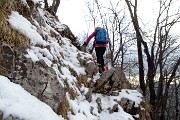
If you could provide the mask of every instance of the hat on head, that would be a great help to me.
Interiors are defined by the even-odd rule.
[[[94,29],[96,30],[100,28],[102,28],[98,26]]]

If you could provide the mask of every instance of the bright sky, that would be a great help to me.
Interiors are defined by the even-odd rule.
[[[86,25],[84,17],[85,14],[84,11],[86,9],[85,5],[84,0],[61,0],[61,3],[59,7],[58,14],[59,18],[62,23],[67,24],[74,33],[78,33],[84,31],[82,30],[86,30]]]
[[[88,1],[86,0],[62,0],[60,5],[58,15],[60,19],[61,22],[66,24],[70,27],[74,34],[75,33],[81,33],[84,31],[87,33],[93,31],[94,28],[91,28],[89,32],[87,29],[87,24],[85,21],[85,17],[83,16],[87,16],[88,13],[84,11],[87,11],[87,8],[84,1]],[[148,27],[153,27],[155,24],[158,12],[159,6],[158,0],[138,0],[138,16],[142,17],[140,18],[142,19],[138,21],[141,22],[145,23],[143,24],[150,26]],[[171,8],[178,8],[180,3],[180,1],[176,1],[177,3]],[[103,2],[101,3],[104,5],[109,5],[109,0],[106,1],[108,2],[104,2],[104,0],[98,0]],[[176,30],[180,28],[180,23],[178,28],[178,26],[177,25]],[[118,0],[110,0],[113,1],[120,1]],[[120,2],[122,3],[125,1],[123,0]],[[91,2],[94,0],[90,0]]]
[[[84,16],[87,16],[89,13],[84,12],[87,11],[87,7],[85,5],[85,1],[88,1],[86,0],[62,0],[58,11],[58,15],[61,22],[70,26],[71,30],[76,33],[80,32],[85,31],[87,32],[87,28]],[[141,0],[141,4],[139,4],[140,10],[139,14],[140,16],[144,16],[144,20],[146,20],[148,24],[149,20],[153,20],[148,18],[152,17],[153,14],[154,16],[153,9],[154,9],[158,7],[157,4],[154,4],[156,0]],[[103,1],[103,5],[108,6],[109,4],[108,0],[105,2]],[[123,0],[122,3],[124,2]],[[114,0],[116,1],[118,0]],[[92,3],[92,0],[91,1]]]

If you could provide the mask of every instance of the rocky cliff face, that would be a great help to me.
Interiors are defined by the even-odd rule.
[[[9,78],[13,82],[21,85],[26,90],[34,96],[35,96],[40,100],[46,103],[57,113],[63,115],[64,119],[68,119],[67,113],[71,111],[72,115],[77,113],[70,106],[68,102],[76,99],[80,95],[85,96],[86,101],[91,102],[95,98],[98,108],[98,113],[102,113],[102,103],[101,105],[102,98],[98,97],[92,95],[98,93],[108,96],[118,96],[122,89],[131,89],[131,85],[127,80],[122,70],[118,68],[112,69],[97,79],[93,78],[97,73],[96,65],[91,56],[77,49],[80,49],[79,44],[74,36],[68,27],[68,26],[61,24],[56,17],[51,15],[40,7],[40,3],[35,3],[30,0],[26,0],[27,4],[21,2],[21,0],[1,0],[0,3],[0,74]],[[134,107],[135,102],[124,97],[121,101],[116,99],[113,100],[115,103],[112,108],[108,108],[110,114],[119,110],[119,104],[127,112],[133,115],[139,114],[143,117],[139,119],[150,119],[149,116],[150,107],[146,105],[149,104],[144,100],[138,108]],[[13,25],[9,20],[8,22],[9,16],[13,13],[10,11],[18,11],[20,15],[16,14],[18,16],[23,15],[30,23],[32,28],[38,33],[39,37],[37,38],[39,42],[34,43],[29,34],[24,32],[19,29],[14,29]],[[95,108],[91,107],[91,115],[98,116],[93,111]],[[82,91],[82,87],[88,88],[88,92]],[[16,117],[10,116],[6,119],[17,119]],[[0,120],[2,119],[3,114],[0,110]],[[145,110],[140,108],[148,108]],[[66,99],[68,95],[70,98]]]
[[[27,49],[28,49],[33,46],[30,46],[30,39],[10,27],[8,21],[6,20],[10,14],[13,9],[15,11],[20,10],[20,14],[21,13],[25,14],[28,13],[27,17],[32,23],[33,25],[33,20],[36,20],[40,22],[40,24],[47,23],[39,14],[34,14],[30,14],[30,8],[22,4],[20,0],[19,1],[9,0],[1,0],[0,3],[0,12],[1,17],[0,26],[1,30],[0,34],[0,74],[6,76],[14,82],[19,84],[23,87],[30,93],[46,103],[52,107],[55,112],[59,106],[60,100],[61,102],[64,98],[65,93],[63,84],[59,82],[60,78],[58,77],[56,72],[52,67],[47,65],[44,60],[41,59],[35,62],[30,58],[26,57],[27,53]],[[37,13],[37,9],[35,4],[31,2],[29,2],[29,4],[33,10],[33,12],[31,13]],[[39,32],[42,32],[39,27],[35,26],[39,29]],[[60,38],[60,34],[59,36],[57,34],[58,41]],[[48,49],[48,46],[42,47]],[[43,46],[38,46],[41,47]]]

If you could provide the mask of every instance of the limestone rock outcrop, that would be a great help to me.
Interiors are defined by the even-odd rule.
[[[25,14],[25,11],[29,11],[29,8],[25,7],[20,1],[2,0],[1,0],[0,5],[4,5],[5,6],[0,6],[1,11],[0,12],[1,17],[0,26],[1,31],[0,34],[0,74],[5,76],[9,78],[12,82],[19,84],[27,91],[49,105],[56,113],[60,103],[64,98],[65,93],[64,86],[53,67],[52,66],[48,66],[43,59],[34,62],[34,61],[26,56],[27,54],[27,49],[31,48],[30,44],[30,40],[25,36],[24,36],[11,28],[8,23],[6,19],[8,19],[8,13],[10,13],[12,9],[13,10],[20,9],[15,7],[17,7],[21,5],[22,11],[19,11]],[[43,21],[37,16],[33,19],[37,19],[37,21]],[[46,46],[38,46],[41,47],[46,47],[46,48],[43,49],[51,49]],[[35,11],[35,4],[33,8],[33,6],[31,6]],[[26,18],[30,19],[31,22],[31,18]],[[41,32],[40,30],[37,32]],[[51,61],[54,62],[56,61]]]
[[[119,96],[119,95],[121,92],[121,90],[126,89],[132,89],[131,85],[126,78],[124,73],[122,69],[118,68],[111,68],[111,69],[105,72],[103,72],[99,79],[96,80],[96,82],[92,83],[93,81],[90,82],[91,85],[88,86],[90,86],[89,90],[86,94],[85,96],[87,101],[90,102],[92,101],[92,94],[95,93],[100,93],[109,96]],[[151,120],[150,115],[151,107],[149,103],[143,98],[142,97],[143,101],[138,107],[136,106],[135,105],[135,101],[131,100],[127,98],[121,98],[123,99],[119,100],[114,99],[115,104],[110,108],[108,109],[110,114],[114,113],[112,112],[117,112],[120,110],[119,107],[120,105],[124,111],[130,114],[135,118],[133,119],[141,120],[148,119],[146,120]],[[97,98],[96,100],[98,108],[98,112],[100,113],[102,111],[101,106],[101,98]],[[127,94],[129,94],[127,90]]]
[[[131,87],[130,83],[128,82],[122,69],[118,68],[112,68],[106,72],[103,72],[100,78],[98,79],[97,80],[92,89],[92,91],[98,92],[101,93],[108,95],[116,94],[117,93],[112,91],[117,91],[123,89],[130,89]]]

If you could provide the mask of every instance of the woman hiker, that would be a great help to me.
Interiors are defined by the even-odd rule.
[[[105,71],[104,66],[104,60],[103,56],[106,50],[106,47],[108,43],[106,32],[106,31],[105,29],[100,27],[96,27],[94,32],[90,35],[84,43],[84,44],[82,45],[86,47],[92,38],[95,37],[95,41],[93,42],[96,42],[92,45],[94,45],[96,54],[98,67],[99,69],[99,73],[103,73],[101,72]]]

